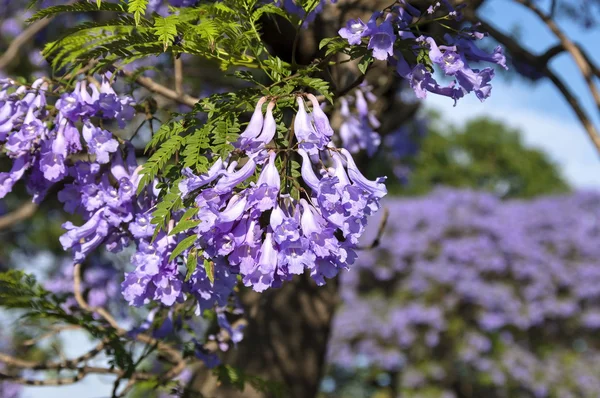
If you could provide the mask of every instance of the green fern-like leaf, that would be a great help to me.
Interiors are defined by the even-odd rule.
[[[98,4],[89,3],[87,0],[82,0],[74,4],[60,5],[48,7],[38,11],[29,19],[27,20],[28,24],[47,17],[52,17],[56,15],[64,13],[83,12],[103,11],[122,12],[126,12],[126,9],[120,4],[111,3],[105,2]]]
[[[159,17],[155,19],[154,25],[154,29],[155,33],[159,40],[163,43],[164,47],[164,52],[172,44],[177,34],[177,27],[178,15],[171,15],[167,17]]]
[[[148,5],[148,0],[129,0],[128,3],[128,12],[134,14],[134,18],[137,26],[138,25],[140,24],[141,18],[145,13]]]

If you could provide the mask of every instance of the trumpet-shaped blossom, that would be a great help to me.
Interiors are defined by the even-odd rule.
[[[352,45],[357,45],[362,42],[362,38],[366,29],[367,29],[367,25],[359,18],[355,20],[353,18],[347,22],[345,27],[341,28],[338,33],[342,37],[348,40],[348,43]]]
[[[363,36],[369,38],[368,49],[372,51],[373,57],[379,60],[387,60],[390,65],[394,67],[399,75],[408,80],[417,97],[421,99],[425,98],[428,92],[449,97],[456,101],[472,91],[482,101],[489,97],[491,90],[490,83],[494,76],[494,72],[491,68],[473,69],[468,65],[468,61],[494,63],[506,69],[506,58],[501,47],[497,47],[491,54],[481,50],[475,43],[485,36],[473,27],[465,28],[456,35],[444,34],[445,43],[438,46],[433,37],[423,36],[414,24],[423,18],[420,11],[406,2],[401,2],[385,12],[375,12],[370,19],[365,28],[360,21],[350,20],[345,27],[339,30],[340,36],[348,40],[350,45],[361,45]],[[341,131],[346,141],[355,141],[352,146],[361,147],[355,139],[362,127],[354,120],[350,120]],[[455,79],[448,86],[441,86],[434,78],[432,72],[433,66],[437,66],[446,75]],[[447,2],[442,2],[450,17],[460,20],[460,13]],[[442,5],[438,3],[428,9],[426,17]],[[428,50],[430,59],[425,59],[422,55],[423,50]]]

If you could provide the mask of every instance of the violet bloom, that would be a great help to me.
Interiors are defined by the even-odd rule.
[[[25,155],[14,160],[12,167],[10,172],[4,172],[0,173],[0,198],[5,197],[8,193],[12,191],[13,186],[22,178],[25,172],[31,165],[31,160],[29,155]]]
[[[264,117],[262,111],[262,105],[266,102],[267,98],[262,96],[258,101],[252,116],[245,130],[240,135],[237,141],[233,145],[238,148],[242,148],[248,145],[254,139],[260,134],[264,121]]]
[[[240,184],[252,176],[257,165],[251,157],[244,165],[244,166],[237,171],[230,171],[229,169],[222,174],[222,176],[216,184],[214,189],[216,193],[222,194],[230,192],[239,184]]]
[[[460,85],[468,92],[474,91],[478,99],[483,102],[491,93],[491,89],[492,87],[490,83],[495,74],[494,70],[490,68],[484,68],[483,70],[473,69],[464,69],[455,76]]]
[[[345,158],[347,162],[347,167],[350,178],[355,184],[364,190],[372,195],[377,198],[381,198],[387,194],[387,189],[383,183],[387,177],[380,177],[373,181],[366,179],[358,169],[353,159],[351,154],[346,150],[342,148],[341,151]]]
[[[391,13],[385,19],[378,27],[377,22],[377,17],[374,15],[368,23],[368,28],[365,35],[370,37],[368,49],[372,50],[373,57],[379,60],[386,60],[394,54],[394,45],[396,38],[391,20]]]
[[[350,112],[348,101],[346,98],[341,98],[341,115],[344,119],[340,127],[339,133],[342,141],[342,145],[352,153],[356,153],[362,150],[366,150],[368,156],[373,156],[382,141],[379,134],[373,130],[372,126],[376,128],[380,125],[378,120],[369,112],[367,102],[364,96],[360,90],[356,90],[356,96],[355,105],[359,115],[356,115]]]
[[[47,180],[51,182],[55,182],[59,181],[66,176],[67,170],[64,163],[65,155],[63,155],[66,151],[60,150],[61,145],[60,140],[58,145],[53,145],[48,141],[44,141],[42,144],[40,162],[40,169]],[[53,147],[58,149],[54,152]]]
[[[186,197],[189,193],[203,186],[208,184],[213,181],[220,176],[223,171],[223,162],[221,158],[218,158],[208,171],[200,176],[196,176],[190,168],[186,168],[182,170],[182,175],[187,177],[181,181],[178,186],[183,198]]]
[[[303,160],[301,168],[301,175],[304,181],[313,191],[317,192],[319,188],[318,189],[319,183],[319,179],[314,172],[309,156],[307,152],[299,148],[298,152],[301,156]]]
[[[132,257],[132,262],[136,267],[134,272],[127,274],[122,286],[123,294],[126,300],[132,305],[138,306],[153,300],[159,301],[166,306],[170,306],[183,299],[183,282],[180,277],[176,263],[168,260],[171,253],[177,242],[174,237],[162,232],[153,243],[140,241],[137,251]]]
[[[85,223],[81,227],[77,227],[70,222],[63,223],[63,228],[68,231],[60,237],[60,242],[65,250],[72,250],[74,261],[79,262],[83,261],[88,254],[102,243],[109,233],[109,225],[104,217],[104,209],[100,209]]]
[[[33,109],[30,108],[20,129],[10,135],[4,147],[7,151],[9,157],[15,158],[30,153],[36,140],[41,137],[43,138],[47,133],[46,126],[38,119],[33,114]]]
[[[362,40],[363,34],[367,28],[367,26],[360,18],[356,19],[357,20],[352,19],[347,22],[345,27],[341,28],[338,33],[341,37],[347,39],[350,45],[357,45],[361,44]]]
[[[461,57],[456,51],[456,47],[452,47],[442,46],[438,47],[434,39],[430,37],[425,38],[421,37],[421,39],[429,44],[429,56],[432,62],[440,66],[446,75],[454,76],[459,71],[466,67],[466,66]]]
[[[116,152],[118,149],[118,143],[116,139],[114,139],[111,133],[107,131],[94,126],[90,122],[85,122],[82,130],[82,134],[88,146],[89,153],[96,155],[96,159],[98,163],[103,164],[108,163],[110,159],[110,154]]]
[[[456,46],[460,52],[462,54],[468,59],[477,62],[488,62],[496,64],[507,70],[506,59],[501,46],[497,46],[491,54],[488,53],[482,50],[476,45],[474,41],[463,37],[457,37],[455,38],[448,34],[444,35],[446,41]]]
[[[428,92],[445,96],[452,98],[455,102],[464,96],[464,91],[455,87],[455,83],[453,82],[448,86],[444,87],[440,86],[423,64],[418,64],[412,71],[409,76],[409,82],[418,99],[424,99]]]
[[[254,188],[250,197],[250,201],[251,205],[261,212],[268,210],[275,207],[280,188],[280,176],[275,164],[276,152],[271,151],[268,160],[265,164],[256,184],[256,188]]]
[[[83,101],[80,95],[82,82],[78,82],[75,87],[75,90],[71,93],[67,94],[63,94],[60,99],[56,103],[56,108],[60,111],[62,115],[74,122],[78,121],[81,116],[84,112],[83,107]]]
[[[260,256],[256,265],[254,268],[252,273],[244,276],[243,280],[246,286],[252,285],[254,291],[261,292],[270,287],[273,282],[277,264],[278,253],[274,246],[274,243],[272,237],[272,231],[267,231],[267,233],[260,250]]]
[[[149,238],[153,236],[156,226],[150,222],[150,214],[141,213],[136,215],[135,220],[128,225],[128,228],[134,238],[138,239]]]
[[[321,108],[318,102],[316,97],[312,94],[307,94],[307,98],[310,100],[313,107],[312,110],[312,119],[316,130],[319,135],[327,137],[331,137],[334,133],[328,118]]]
[[[315,116],[315,109],[312,115],[309,115],[306,111],[303,100],[299,97],[297,97],[298,109],[294,122],[294,131],[300,147],[310,154],[315,155],[330,142],[331,127],[329,125],[328,119],[319,107]],[[314,126],[313,121],[318,122],[318,129]],[[316,115],[317,121],[313,120]]]
[[[272,101],[268,104],[266,114],[260,135],[256,137],[256,141],[263,149],[266,144],[270,143],[275,136],[276,132],[276,123],[272,112],[275,106],[275,101]]]

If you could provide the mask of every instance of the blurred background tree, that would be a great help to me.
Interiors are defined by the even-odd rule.
[[[426,194],[439,185],[460,188],[469,188],[492,192],[504,198],[522,197],[526,198],[544,194],[560,193],[567,192],[569,188],[556,164],[542,151],[525,145],[520,132],[507,126],[500,121],[481,118],[466,121],[463,127],[452,126],[438,116],[430,117],[430,127],[423,137],[415,139],[420,141],[418,154],[406,160],[410,170],[405,185],[393,184],[394,193],[405,195]],[[382,173],[381,169],[373,173]],[[386,170],[389,175],[392,170]]]

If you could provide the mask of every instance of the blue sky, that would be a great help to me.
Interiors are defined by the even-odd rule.
[[[581,188],[600,188],[600,157],[594,149],[575,115],[550,82],[543,82],[533,85],[519,78],[506,79],[501,76],[495,80],[492,96],[482,104],[473,96],[462,99],[455,108],[451,99],[431,95],[425,100],[426,106],[441,111],[446,118],[459,125],[469,118],[483,115],[498,119],[522,131],[527,144],[543,149],[560,165],[563,175],[575,186]],[[551,32],[530,12],[520,5],[506,0],[488,0],[481,13],[491,23],[504,31],[509,31],[519,25],[521,44],[538,54],[556,42]],[[109,397],[113,378],[90,376],[77,385],[58,387],[28,387],[23,398],[58,398],[69,397],[92,398]],[[550,64],[568,83],[597,125],[600,126],[600,116],[594,108],[592,100],[576,67],[567,54],[562,54]],[[600,41],[598,37],[598,29],[586,31],[563,19],[559,24],[568,32],[570,37],[584,47],[596,62],[600,64]],[[82,336],[76,333],[68,333],[66,355],[77,356],[91,348],[90,343]]]
[[[562,173],[576,188],[600,188],[600,157],[594,149],[574,113],[560,94],[549,81],[533,84],[518,77],[508,79],[498,75],[493,84],[492,96],[482,104],[472,96],[460,100],[455,108],[451,99],[431,95],[426,100],[426,105],[441,112],[449,120],[459,125],[469,118],[476,116],[488,116],[502,121],[521,130],[527,144],[543,149],[560,165]],[[481,11],[481,15],[496,27],[506,32],[519,27],[520,44],[538,55],[557,42],[550,30],[531,12],[519,4],[505,0],[489,0]],[[554,59],[551,64],[554,71],[559,72],[583,105],[596,125],[600,127],[600,116],[594,106],[592,98],[577,67],[565,52]],[[584,47],[597,64],[600,64],[600,43],[597,29],[587,31],[566,20],[559,20],[559,25],[568,33],[570,38]]]

